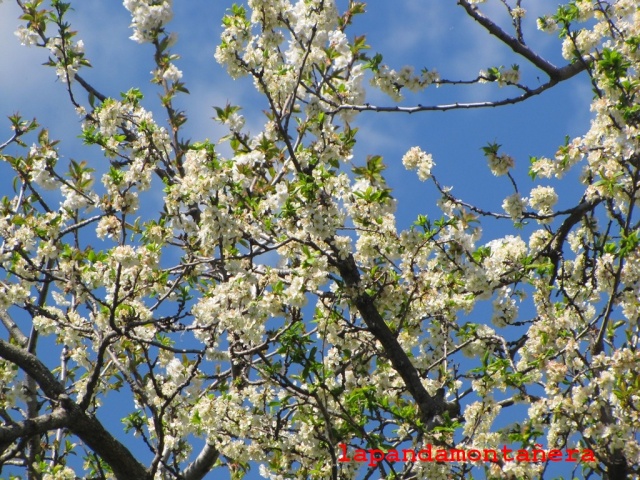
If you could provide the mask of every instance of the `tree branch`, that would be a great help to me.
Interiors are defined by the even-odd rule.
[[[374,300],[366,292],[362,291],[361,279],[353,256],[349,255],[347,259],[338,261],[336,265],[347,287],[354,289],[353,301],[364,321],[375,338],[379,341],[397,373],[401,376],[410,393],[416,401],[422,420],[427,428],[434,423],[434,418],[451,408],[443,397],[432,397],[426,390],[416,369],[406,353],[374,305]]]
[[[553,264],[553,273],[549,281],[549,285],[553,285],[556,279],[561,258],[563,245],[571,229],[590,211],[604,200],[600,198],[590,201],[584,200],[578,205],[570,211],[570,215],[565,219],[551,241],[545,253],[549,256]]]
[[[6,310],[2,310],[0,313],[0,319],[9,333],[10,337],[14,339],[21,347],[26,348],[28,343],[28,339],[13,320]]]
[[[184,471],[182,477],[185,480],[201,480],[211,469],[216,462],[219,456],[219,451],[214,446],[207,442],[197,457]]]
[[[59,402],[60,407],[66,412],[67,418],[65,424],[73,434],[77,436],[110,465],[117,479],[124,480],[134,478],[138,480],[144,480],[152,478],[146,468],[136,460],[129,450],[109,433],[96,418],[87,414],[74,402],[66,395],[64,387],[56,379],[46,366],[34,355],[5,341],[0,338],[0,357],[15,364],[34,380],[50,400]]]
[[[534,89],[528,89],[521,95],[498,100],[465,103],[457,102],[449,104],[425,105],[417,104],[419,105],[406,107],[396,106],[376,106],[368,103],[359,105],[357,104],[347,104],[335,105],[334,109],[327,113],[334,114],[343,110],[360,111],[390,112],[407,113],[416,113],[426,111],[440,111],[459,110],[497,107],[516,104],[520,103],[532,97],[536,96],[553,87],[560,82],[568,79],[576,75],[585,69],[584,65],[580,63],[574,63],[557,70],[558,74],[557,79],[553,79]]]
[[[95,417],[88,415],[80,409],[78,405],[73,402],[68,397],[62,401],[64,408],[71,410],[72,419],[69,428],[76,435],[104,460],[112,469],[118,480],[127,480],[131,479],[142,480],[151,480],[151,476],[148,470],[140,463],[136,459],[129,450],[109,433]]]
[[[507,34],[504,30],[491,20],[480,12],[477,7],[473,6],[466,0],[458,0],[458,4],[464,8],[468,15],[485,28],[491,34],[495,36],[501,41],[512,49],[514,52],[523,57],[543,71],[553,80],[557,82],[561,80],[560,76],[560,69],[541,57],[519,40]]]
[[[9,426],[0,427],[0,450],[4,451],[8,445],[17,439],[45,433],[50,430],[66,427],[70,419],[68,412],[63,409],[58,407],[52,413],[25,420],[21,422],[15,423]]]
[[[64,388],[56,379],[46,366],[34,355],[1,339],[0,340],[0,357],[16,365],[24,371],[35,380],[46,396],[51,399],[55,399],[64,394]]]
[[[103,103],[107,98],[105,95],[96,90],[93,86],[83,79],[80,75],[76,74],[74,78],[87,92],[93,95]]]

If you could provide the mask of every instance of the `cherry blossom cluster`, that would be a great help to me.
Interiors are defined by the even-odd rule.
[[[502,2],[513,21],[513,36],[486,16],[484,1],[460,0],[468,15],[551,79],[545,89],[579,74],[588,76],[594,89],[592,127],[582,136],[567,139],[550,157],[532,157],[529,171],[493,142],[482,149],[492,181],[505,183],[510,190],[496,212],[437,180],[438,170],[428,147],[412,146],[394,159],[441,197],[433,209],[417,206],[411,226],[395,218],[400,205],[387,182],[385,159],[374,153],[364,158],[356,151],[358,112],[377,108],[366,103],[365,79],[395,100],[433,85],[449,85],[433,70],[395,69],[368,52],[366,38],[352,35],[353,18],[365,12],[363,3],[325,0],[252,0],[227,10],[215,58],[233,78],[250,77],[267,110],[262,123],[237,105],[215,106],[215,119],[226,131],[219,141],[185,140],[187,114],[176,107],[176,96],[187,93],[169,25],[173,3],[165,0],[126,0],[135,42],[152,44],[155,64],[150,82],[159,90],[164,111],[151,113],[139,88],[106,96],[80,76],[88,61],[65,20],[66,2],[20,2],[26,23],[16,32],[24,44],[45,47],[82,121],[81,138],[104,157],[102,164],[67,159],[45,128],[12,115],[12,139],[1,145],[3,162],[15,173],[15,191],[0,201],[0,319],[11,341],[0,340],[0,409],[9,433],[39,427],[37,443],[12,436],[6,456],[41,478],[72,478],[102,471],[106,477],[197,479],[220,466],[237,478],[253,467],[265,478],[354,478],[375,473],[365,465],[338,462],[340,448],[421,448],[432,443],[458,449],[498,449],[507,443],[569,449],[586,444],[598,460],[582,465],[588,472],[613,478],[638,474],[640,403],[638,336],[640,276],[638,208],[640,204],[639,12],[635,1],[574,0],[538,20],[539,29],[561,35],[565,66],[555,68],[521,40],[526,16],[519,2]],[[488,82],[523,93],[503,103],[516,103],[540,92],[523,84],[516,65],[489,69],[461,84],[484,88]],[[406,478],[470,478],[477,465],[429,462],[405,465]],[[549,463],[503,462],[486,466],[492,477],[534,478],[543,475]],[[116,433],[95,414],[121,390],[124,432]],[[87,447],[84,473],[69,460],[77,441]],[[46,337],[61,360],[40,355]],[[375,467],[390,478],[397,466],[381,461]],[[90,94],[86,104],[79,100],[81,87]],[[124,444],[146,451],[134,454]]]

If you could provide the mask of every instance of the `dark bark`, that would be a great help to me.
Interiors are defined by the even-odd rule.
[[[347,287],[354,289],[357,293],[352,297],[355,305],[370,331],[381,344],[393,367],[402,378],[409,392],[416,401],[424,425],[428,428],[434,424],[435,418],[446,411],[453,412],[454,406],[447,403],[443,396],[431,396],[426,390],[422,383],[419,373],[375,306],[373,298],[362,290],[359,273],[354,258],[350,255],[347,259],[339,261],[337,267]]]
[[[40,416],[5,426],[0,427],[0,454],[5,451],[8,446],[16,440],[20,438],[27,438],[36,435],[45,433],[51,430],[64,427],[68,424],[69,416],[67,412],[61,408],[56,408],[52,413]]]
[[[490,19],[481,13],[476,6],[470,4],[465,0],[459,0],[458,4],[464,8],[468,15],[485,28],[490,34],[495,36],[502,42],[512,49],[515,53],[523,57],[548,75],[554,84],[568,79],[578,74],[586,68],[586,64],[582,62],[576,62],[565,66],[560,69],[540,56],[532,50],[524,43],[516,38],[508,34],[499,26]]]
[[[25,350],[0,339],[0,357],[15,364],[34,380],[47,398],[58,406],[54,412],[60,409],[64,412],[56,415],[63,417],[65,421],[58,421],[51,429],[64,427],[79,438],[109,465],[117,479],[122,480],[134,479],[139,480],[151,479],[150,473],[143,465],[139,463],[129,450],[109,433],[97,419],[84,411],[66,395],[64,388],[56,379],[46,366],[36,357]],[[35,418],[26,421],[33,422]]]
[[[184,471],[183,476],[184,480],[201,480],[211,469],[216,462],[219,456],[219,452],[215,447],[208,443],[203,448],[197,457]]]

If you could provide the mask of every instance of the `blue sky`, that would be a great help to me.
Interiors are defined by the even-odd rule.
[[[587,131],[591,116],[588,108],[591,95],[588,80],[583,74],[519,105],[488,109],[413,114],[364,112],[352,124],[360,129],[353,163],[362,164],[368,155],[382,155],[388,167],[387,179],[398,202],[398,222],[401,227],[409,226],[418,214],[437,215],[437,193],[431,183],[423,183],[402,167],[401,157],[414,144],[433,155],[436,165],[433,173],[443,185],[454,185],[454,195],[488,210],[499,211],[503,198],[513,192],[508,179],[492,176],[480,148],[494,141],[517,160],[515,174],[524,194],[533,186],[526,174],[530,156],[552,156],[567,134],[573,138]],[[370,1],[367,15],[358,17],[350,35],[366,33],[373,51],[384,55],[384,62],[397,69],[406,64],[437,69],[445,79],[473,79],[481,69],[520,62],[513,54],[472,20],[450,0]],[[190,117],[185,134],[197,142],[208,138],[215,142],[228,132],[212,120],[214,106],[241,105],[251,132],[258,133],[265,118],[259,113],[266,106],[248,79],[231,81],[213,57],[221,29],[221,17],[232,2],[193,0],[174,4],[175,16],[168,29],[178,32],[179,40],[173,51],[182,55],[177,64],[184,72],[183,80],[192,95],[179,97],[178,103]],[[77,138],[81,123],[53,69],[42,66],[49,53],[41,49],[21,47],[13,33],[18,25],[19,10],[15,2],[7,0],[0,4],[0,64],[4,73],[0,77],[0,112],[4,117],[18,110],[26,118],[37,117],[40,123],[51,131],[51,137],[63,140],[59,150],[67,157],[107,165],[98,148],[86,150]],[[145,106],[154,111],[156,120],[163,119],[155,87],[149,84],[153,47],[130,41],[130,16],[119,1],[84,0],[76,2],[70,20],[94,67],[80,73],[103,94],[115,97],[132,87],[139,87],[146,93]],[[515,93],[488,84],[469,87],[430,88],[420,94],[408,95],[402,105],[496,100]],[[524,5],[530,16],[525,35],[532,46],[557,65],[563,65],[558,38],[535,30],[535,16],[554,11],[558,1],[536,0]],[[513,230],[509,222],[485,226],[483,243]],[[371,90],[367,100],[374,105],[392,105],[390,98]],[[498,1],[488,1],[485,11],[505,21]],[[539,74],[523,66],[523,78],[535,87]],[[5,166],[0,166],[0,193],[9,194]],[[0,120],[0,143],[10,136],[9,122]],[[577,202],[580,190],[564,189],[569,203]],[[249,478],[258,478],[256,470]]]

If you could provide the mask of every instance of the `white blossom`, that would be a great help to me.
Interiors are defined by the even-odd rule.
[[[507,174],[510,169],[514,167],[514,160],[511,156],[504,154],[499,155],[493,154],[487,155],[487,157],[491,171],[495,176],[499,176]]]
[[[558,196],[553,187],[538,186],[531,190],[529,198],[529,205],[533,208],[537,210],[539,215],[552,215],[552,207],[558,202]]]
[[[502,207],[504,210],[512,219],[517,220],[522,219],[527,203],[527,198],[521,197],[518,193],[514,193],[503,200]]]
[[[402,157],[402,162],[407,170],[417,170],[418,178],[422,181],[427,180],[431,174],[431,170],[435,164],[431,155],[424,152],[418,147],[413,147]]]
[[[22,26],[21,26],[16,30],[15,34],[19,39],[22,45],[29,46],[36,45],[40,38],[38,34],[32,29]]]

